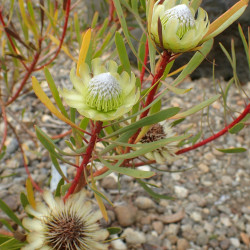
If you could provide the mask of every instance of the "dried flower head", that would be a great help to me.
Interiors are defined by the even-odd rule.
[[[62,199],[58,197],[54,198],[50,192],[46,191],[43,196],[48,206],[43,203],[38,203],[35,210],[31,206],[27,206],[25,209],[28,213],[34,216],[34,218],[24,218],[23,223],[24,227],[30,231],[27,236],[28,244],[21,249],[24,250],[32,250],[39,249],[43,250],[48,249],[59,250],[94,250],[92,249],[101,250],[108,249],[107,245],[100,242],[106,239],[108,235],[108,231],[100,228],[96,222],[102,217],[100,210],[93,212],[91,203],[86,200],[86,195],[84,191],[71,195],[64,204]]]
[[[95,120],[104,121],[113,120],[122,116],[126,113],[130,111],[139,98],[139,92],[136,87],[136,79],[134,73],[131,72],[131,77],[127,72],[117,73],[118,65],[112,60],[107,62],[106,67],[102,64],[100,58],[92,59],[92,65],[93,77],[91,77],[89,66],[85,63],[80,66],[79,73],[79,77],[76,73],[76,71],[73,67],[70,74],[70,78],[73,84],[74,88],[73,90],[64,89],[60,91],[65,100],[68,105],[77,109],[79,113],[88,118]]]
[[[179,157],[175,154],[178,150],[178,149],[177,145],[179,143],[175,141],[168,144],[163,147],[162,147],[151,152],[149,152],[144,155],[147,159],[151,160],[155,160],[156,162],[160,164],[165,164],[163,163],[167,162],[171,163]],[[158,124],[154,124],[149,130],[142,138],[139,143],[148,143],[157,141],[163,139],[169,138],[174,136],[174,134],[171,127],[165,123],[160,125],[160,123]]]
[[[177,0],[165,1],[160,0],[155,3],[153,10],[151,25],[151,35],[153,39],[158,45],[175,53],[188,51],[196,47],[202,39],[204,35],[208,30],[209,26],[209,22],[207,14],[202,8],[198,8],[196,20],[195,17],[195,13],[193,9],[188,5],[190,4],[188,0],[182,0],[177,2]]]

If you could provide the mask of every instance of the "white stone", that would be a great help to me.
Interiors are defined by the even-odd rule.
[[[238,238],[230,238],[230,241],[234,247],[239,248],[240,246],[240,242]]]
[[[181,186],[175,186],[174,189],[175,193],[178,199],[179,198],[186,198],[188,195],[188,190],[185,188]]]
[[[193,212],[191,215],[191,217],[194,221],[198,222],[202,220],[202,218],[201,214],[197,212]]]
[[[127,243],[130,244],[135,244],[133,245],[141,244],[146,242],[146,238],[144,234],[144,233],[136,231],[131,228],[126,228],[128,229],[125,229],[122,235],[122,237],[125,237]]]

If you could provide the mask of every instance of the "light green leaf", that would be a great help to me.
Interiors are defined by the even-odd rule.
[[[106,161],[100,157],[99,159],[106,167],[115,172],[126,175],[136,178],[149,178],[155,175],[155,173],[151,171],[145,171],[128,168],[120,167],[120,166],[123,162],[123,160],[119,160],[115,165],[113,165],[107,161]]]
[[[10,219],[23,228],[24,228],[21,221],[18,218],[15,214],[7,205],[7,204],[2,201],[2,199],[0,199],[0,208]]]
[[[116,46],[119,56],[121,63],[125,71],[130,75],[131,73],[131,68],[128,56],[124,42],[122,37],[119,32],[116,32],[115,36],[115,40]]]
[[[210,105],[217,100],[220,96],[219,94],[199,104],[184,112],[178,114],[171,118],[178,119],[184,118],[191,115],[201,110]]]
[[[48,69],[48,68],[45,67],[44,69],[44,73],[48,84],[55,101],[58,107],[62,113],[65,117],[69,118],[67,113],[64,107],[60,98],[59,93],[56,86],[54,81]]]
[[[243,125],[245,124],[241,122],[239,123],[238,123],[235,125],[230,129],[229,128],[229,133],[234,134],[238,133],[239,131],[243,129],[245,125]]]
[[[120,155],[117,155],[105,156],[106,159],[113,159],[118,160],[123,159],[123,160],[127,159],[131,159],[139,156],[144,155],[147,153],[162,147],[168,144],[169,143],[183,140],[189,137],[189,135],[183,135],[181,136],[177,136],[164,139],[149,143],[141,144],[137,144],[135,147],[141,146],[141,148],[132,152]],[[123,143],[115,141],[114,140],[114,144],[118,144],[129,147],[130,146],[131,147],[135,145],[131,144]]]
[[[134,123],[122,128],[107,136],[106,138],[109,138],[114,136],[119,135],[130,130],[138,129],[145,126],[154,124],[172,117],[178,113],[180,109],[178,107],[174,107],[172,108],[166,109],[151,115],[144,118]]]
[[[233,148],[225,149],[218,149],[217,147],[216,151],[217,150],[224,153],[241,153],[246,151],[246,149],[241,147],[237,148]]]
[[[139,179],[136,179],[137,181],[143,188],[147,193],[157,200],[162,199],[170,200],[174,200],[175,198],[168,196],[160,194],[155,193],[152,189],[148,187],[147,183],[146,183]]]

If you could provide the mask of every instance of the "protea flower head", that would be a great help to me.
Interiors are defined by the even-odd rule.
[[[178,150],[177,146],[178,142],[176,141],[168,144],[163,147],[162,147],[151,152],[149,152],[144,155],[147,159],[151,160],[155,160],[157,163],[162,164],[166,163],[166,162],[170,163],[174,161],[180,157],[175,154]],[[175,136],[172,129],[166,122],[162,123],[154,124],[142,138],[141,137],[140,143],[148,143]]]
[[[188,5],[190,4],[188,0],[183,0],[179,1],[175,0],[158,0],[154,5],[150,30],[152,39],[160,46],[165,49],[176,53],[188,51],[196,47],[202,39],[204,35],[208,30],[209,26],[209,22],[208,17],[206,11],[199,7],[197,11],[197,16],[195,19],[195,11]]]
[[[131,72],[131,76],[125,71],[120,74],[117,73],[118,67],[117,63],[111,60],[106,63],[106,68],[102,63],[100,58],[92,59],[92,68],[93,76],[91,76],[89,67],[85,62],[80,66],[79,73],[79,77],[76,73],[75,67],[72,69],[70,75],[71,82],[73,83],[74,89],[70,90],[64,89],[60,91],[67,104],[71,107],[76,108],[80,114],[93,120],[106,121],[113,120],[122,116],[126,113],[130,111],[139,98],[139,91],[137,91],[135,74]]]
[[[45,191],[43,196],[48,206],[43,203],[37,203],[35,209],[28,205],[25,209],[28,214],[34,216],[34,218],[24,218],[23,223],[24,227],[30,231],[27,236],[28,244],[21,249],[24,250],[67,250],[65,249],[72,250],[103,250],[108,249],[108,246],[100,242],[106,239],[108,235],[108,231],[104,229],[100,229],[98,224],[96,223],[102,216],[100,210],[93,212],[92,205],[89,201],[86,201],[86,195],[84,191],[71,195],[64,204],[62,199],[58,197],[54,198],[50,192]]]

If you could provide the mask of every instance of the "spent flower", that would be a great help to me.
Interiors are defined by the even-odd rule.
[[[166,144],[165,146],[147,153],[144,155],[147,159],[151,160],[155,160],[157,163],[162,164],[167,163],[165,162],[171,163],[180,157],[175,154],[178,150],[178,146],[177,148],[178,141],[177,141]],[[148,143],[157,141],[163,139],[169,138],[174,136],[174,134],[172,128],[165,122],[162,123],[154,124],[142,138],[141,137],[140,143]]]
[[[82,64],[79,69],[79,77],[76,73],[75,67],[70,71],[70,79],[75,89],[70,90],[64,89],[60,91],[67,104],[71,107],[76,108],[80,114],[93,120],[105,121],[117,119],[118,118],[129,112],[138,100],[140,94],[136,86],[136,79],[134,74],[132,71],[130,77],[127,72],[118,73],[118,67],[117,63],[111,60],[107,62],[105,67],[99,58],[91,60],[93,77],[91,77],[89,66],[85,63]]]
[[[209,26],[209,22],[208,17],[206,11],[199,7],[197,12],[197,16],[195,19],[195,13],[194,9],[189,6],[189,1],[187,0],[178,1],[178,5],[176,0],[166,1],[158,0],[154,5],[150,30],[152,39],[160,46],[166,49],[176,53],[183,52],[190,50],[196,47],[199,43],[208,30]]]
[[[54,198],[52,194],[48,191],[45,191],[43,196],[48,206],[43,203],[36,203],[36,209],[34,209],[29,205],[25,208],[26,212],[35,218],[24,218],[23,223],[24,227],[29,230],[27,237],[28,244],[21,249],[24,250],[33,250],[37,249],[42,250],[55,250],[59,249],[80,250],[104,250],[109,248],[102,241],[106,239],[108,235],[108,231],[104,229],[100,229],[98,224],[96,222],[102,218],[101,210],[93,211],[92,207],[92,203],[86,200],[86,194],[84,190],[76,194],[71,195],[65,202],[59,197]]]

